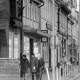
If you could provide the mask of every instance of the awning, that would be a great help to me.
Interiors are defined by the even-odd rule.
[[[25,31],[27,35],[29,35],[39,37],[49,37],[51,36],[47,33],[44,33],[39,30],[24,30],[24,33]]]

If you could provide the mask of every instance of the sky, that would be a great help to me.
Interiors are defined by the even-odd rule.
[[[77,9],[75,10],[79,11],[79,0],[77,0]]]

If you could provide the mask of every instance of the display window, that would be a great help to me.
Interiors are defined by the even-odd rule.
[[[24,36],[24,50],[23,54],[26,54],[27,57],[30,61],[30,41],[28,37],[26,36]]]
[[[37,41],[34,41],[33,47],[34,49],[33,48],[35,56],[36,57],[38,57],[39,51],[39,46]]]
[[[19,58],[20,56],[20,34],[19,34],[15,32],[9,32],[9,58]]]
[[[49,52],[48,47],[48,43],[43,43],[43,57],[45,62],[48,62],[49,60]]]

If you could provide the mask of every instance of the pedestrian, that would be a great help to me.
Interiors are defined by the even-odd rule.
[[[35,74],[36,76],[36,80],[38,79],[37,70],[38,72],[38,58],[36,57],[35,56],[33,52],[31,55],[31,65],[30,66],[31,68],[32,80],[34,80]]]
[[[42,78],[42,74],[44,70],[44,64],[45,66],[44,60],[39,53],[38,64],[38,78],[41,80]]]
[[[28,60],[29,59],[27,59],[25,54],[22,55],[21,66],[21,72],[22,76],[24,79],[25,80],[26,74],[28,71],[28,67],[29,69],[30,64]]]

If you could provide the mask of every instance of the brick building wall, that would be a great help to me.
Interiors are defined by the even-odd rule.
[[[0,0],[0,57],[3,58],[7,58],[8,56],[8,52],[9,52],[8,48],[8,44],[9,40],[8,39],[9,25],[9,18],[10,14],[9,11],[9,0]]]

